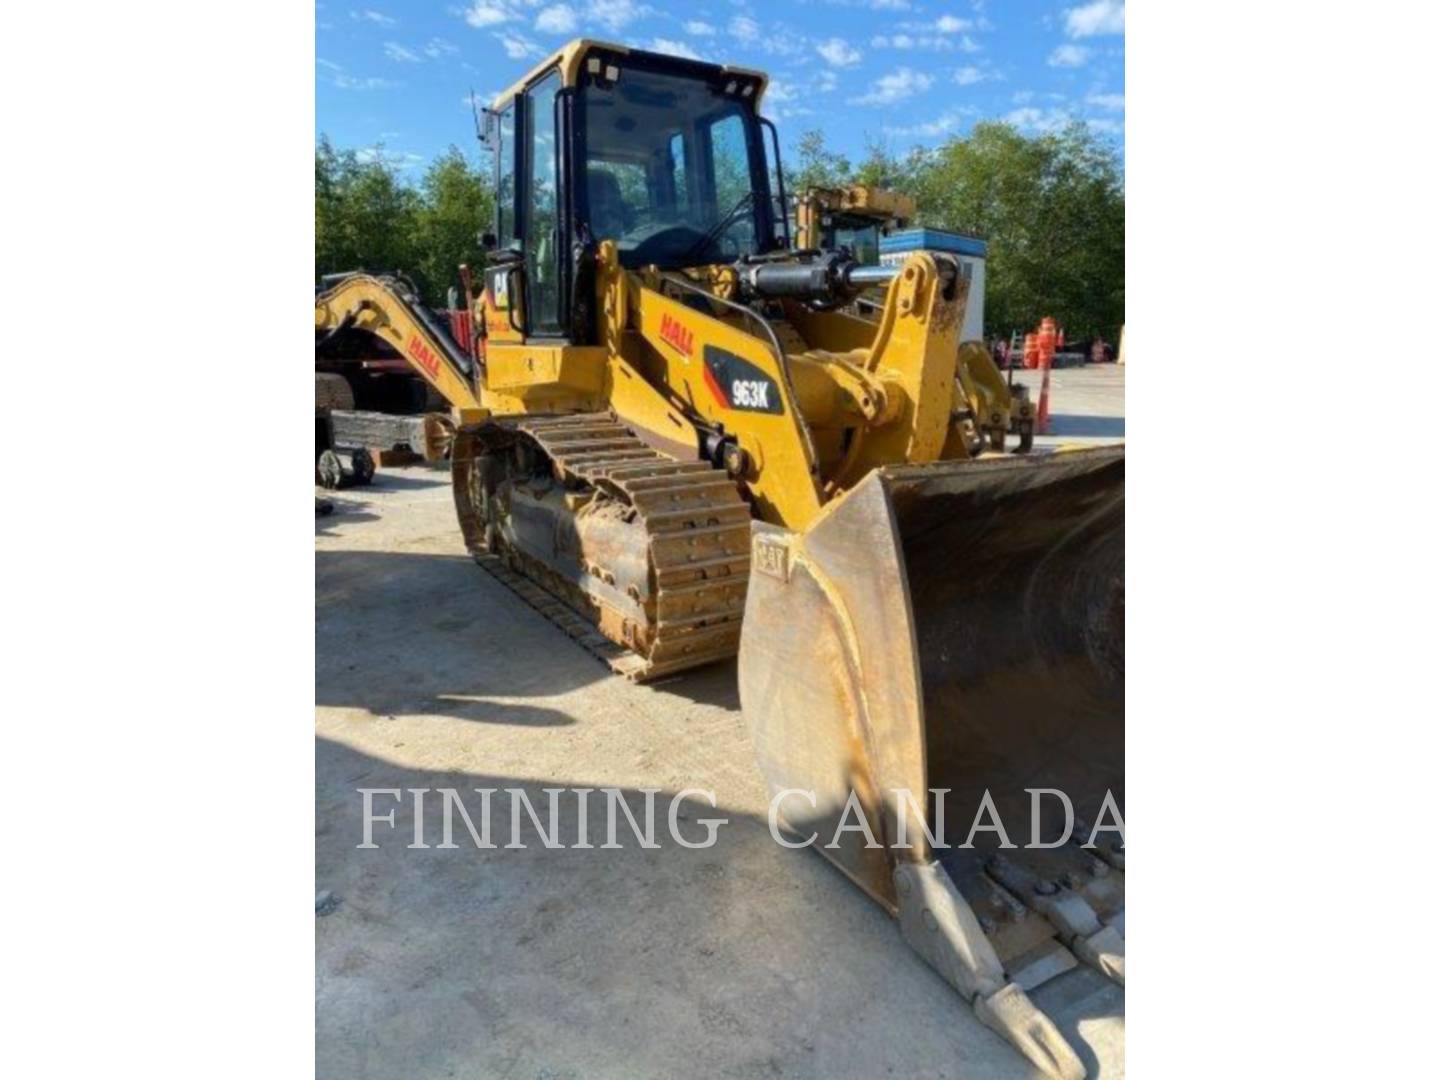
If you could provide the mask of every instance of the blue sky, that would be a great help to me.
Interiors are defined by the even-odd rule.
[[[829,146],[858,160],[869,141],[882,141],[896,152],[937,143],[983,119],[1006,119],[1029,133],[1051,129],[1077,117],[1124,149],[1124,0],[962,0],[944,3],[925,0],[710,0],[706,4],[668,0],[359,0],[326,0],[316,5],[316,127],[339,146],[383,153],[413,176],[451,143],[478,160],[467,96],[472,87],[485,103],[556,47],[581,35],[764,70],[773,79],[761,110],[776,121],[788,151],[805,130],[823,130]]]

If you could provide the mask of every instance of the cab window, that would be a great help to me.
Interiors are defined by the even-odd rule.
[[[557,144],[555,99],[561,85],[559,72],[552,72],[526,93],[526,154],[528,183],[526,195],[523,249],[526,257],[526,281],[528,301],[528,326],[535,334],[554,334],[560,332],[560,238],[558,234],[558,181],[559,159]]]
[[[495,150],[496,168],[496,234],[499,248],[503,250],[516,247],[515,196],[516,192],[515,179],[516,154],[515,135],[515,107],[513,101],[500,112],[498,119],[498,138]]]

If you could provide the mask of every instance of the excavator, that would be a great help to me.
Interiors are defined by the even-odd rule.
[[[1123,795],[1123,446],[976,458],[969,452],[957,337],[970,283],[957,260],[923,250],[890,267],[858,262],[848,250],[798,249],[790,235],[777,129],[760,114],[764,73],[579,39],[549,56],[485,110],[480,136],[494,155],[497,213],[473,304],[478,340],[472,356],[397,278],[356,272],[315,296],[316,339],[358,328],[385,338],[452,406],[426,433],[434,455],[449,457],[460,531],[472,556],[627,678],[647,681],[736,656],[741,707],[783,828],[818,851],[897,921],[903,938],[992,1027],[1049,1076],[1084,1076],[1081,1058],[1029,993],[1085,964],[1124,985]],[[1015,831],[1030,819],[1043,848],[970,824],[995,813]],[[877,317],[859,318],[845,309],[866,289],[884,289]]]

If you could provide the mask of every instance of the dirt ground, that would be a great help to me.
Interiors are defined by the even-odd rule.
[[[905,945],[891,919],[813,852],[784,850],[768,834],[766,792],[754,767],[730,662],[644,688],[620,680],[466,557],[455,523],[446,473],[421,467],[380,471],[372,487],[336,494],[334,515],[316,519],[316,891],[331,893],[316,918],[316,1073],[323,1078],[783,1076],[1027,1077],[1033,1071],[1006,1042],[979,1024],[955,993]],[[603,850],[604,802],[590,797],[590,849],[546,850],[527,818],[520,849],[507,849],[509,817],[503,792],[495,803],[496,849],[477,850],[457,818],[456,849],[441,850],[438,788],[455,788],[478,818],[478,788],[523,788],[543,816],[547,788],[619,788],[638,812],[645,788],[656,788],[661,848],[644,851],[620,820],[621,850]],[[1123,1074],[1123,992],[1083,967],[1033,993],[1098,1075]],[[1055,372],[1055,442],[1123,439],[1123,368]],[[361,850],[361,788],[428,789],[426,849],[412,849],[412,798],[375,800],[378,814],[396,809],[395,826],[376,824],[373,849]],[[712,789],[719,809],[688,801],[678,824],[687,835],[699,835],[698,817],[727,818],[714,847],[691,851],[670,841],[664,823],[672,794],[686,788]],[[568,843],[576,833],[574,796],[565,796],[560,817]]]

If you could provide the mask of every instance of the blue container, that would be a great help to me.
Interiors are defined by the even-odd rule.
[[[880,255],[899,255],[918,250],[942,251],[982,259],[987,256],[987,244],[984,240],[952,232],[929,228],[916,228],[893,233],[880,239]]]

